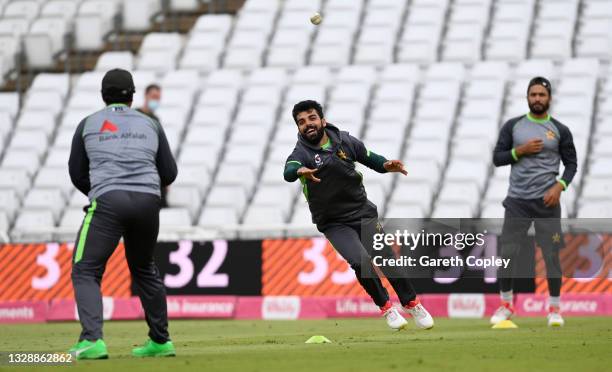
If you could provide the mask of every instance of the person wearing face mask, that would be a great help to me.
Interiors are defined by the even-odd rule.
[[[136,110],[146,115],[160,123],[159,117],[155,115],[155,112],[158,108],[160,104],[161,94],[161,87],[156,84],[150,84],[145,88],[144,105]],[[167,197],[168,188],[164,186],[161,190],[161,208],[168,208],[167,200],[166,195]]]
[[[150,117],[159,122],[159,118],[155,115],[155,111],[156,111],[160,104],[161,94],[161,89],[159,85],[155,84],[150,84],[145,88],[144,105],[136,110]]]

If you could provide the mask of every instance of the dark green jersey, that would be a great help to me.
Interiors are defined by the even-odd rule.
[[[322,147],[310,144],[299,135],[295,148],[285,163],[284,177],[286,181],[293,182],[300,178],[303,186],[303,191],[309,206],[313,221],[319,229],[326,224],[332,223],[358,221],[362,218],[371,218],[377,216],[376,206],[368,200],[365,188],[362,182],[363,176],[355,167],[355,162],[359,162],[380,173],[386,172],[383,164],[387,161],[384,157],[367,150],[361,141],[331,124],[327,123],[326,132],[331,142]],[[297,175],[297,170],[301,167],[319,170],[314,174],[321,182],[313,182]]]

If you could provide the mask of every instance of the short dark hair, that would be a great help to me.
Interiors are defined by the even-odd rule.
[[[127,104],[133,101],[133,92],[126,93],[115,88],[110,88],[102,92],[102,98],[106,105],[114,104],[116,103]]]
[[[161,88],[158,84],[152,83],[154,84],[149,84],[145,89],[145,94],[147,94],[152,90],[161,90]]]
[[[321,105],[317,101],[311,100],[304,100],[295,104],[292,111],[292,116],[297,124],[297,117],[299,113],[309,111],[313,109],[317,112],[320,118],[322,119],[324,118],[323,109]]]

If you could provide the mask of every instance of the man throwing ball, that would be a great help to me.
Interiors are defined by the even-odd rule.
[[[370,248],[365,248],[360,239],[363,220],[375,221],[378,217],[376,206],[368,199],[362,181],[362,176],[355,168],[356,161],[380,173],[397,172],[408,175],[400,160],[389,160],[368,150],[360,140],[326,122],[321,105],[315,101],[308,100],[297,103],[291,112],[298,128],[298,140],[294,150],[287,160],[284,171],[284,179],[289,182],[294,182],[299,178],[312,215],[313,221],[334,247],[349,264],[354,271],[360,284],[380,309],[388,324],[394,330],[403,329],[408,323],[390,301],[388,293],[377,275],[363,275],[373,271]],[[388,279],[398,296],[403,307],[413,317],[417,327],[428,329],[433,327],[434,323],[431,316],[418,300],[409,279],[391,277],[387,275]]]

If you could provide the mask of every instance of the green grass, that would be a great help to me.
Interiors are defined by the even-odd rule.
[[[559,329],[547,329],[544,318],[516,319],[519,329],[511,330],[491,330],[486,320],[462,320],[436,319],[436,327],[428,332],[412,329],[399,332],[389,331],[382,319],[370,319],[303,321],[170,321],[171,334],[179,355],[175,358],[137,359],[130,356],[131,348],[145,340],[147,329],[144,321],[107,322],[105,326],[105,338],[111,359],[98,361],[82,361],[71,367],[46,367],[45,370],[68,368],[72,371],[111,371],[115,372],[160,371],[237,371],[241,372],[298,371],[318,372],[323,371],[467,371],[609,371],[612,364],[612,317],[595,318],[566,318],[566,327]],[[26,325],[0,325],[0,351],[65,351],[74,343],[80,329],[76,322]],[[332,344],[303,344],[311,335],[324,335],[332,340]],[[4,367],[0,370],[23,371],[28,367]]]

